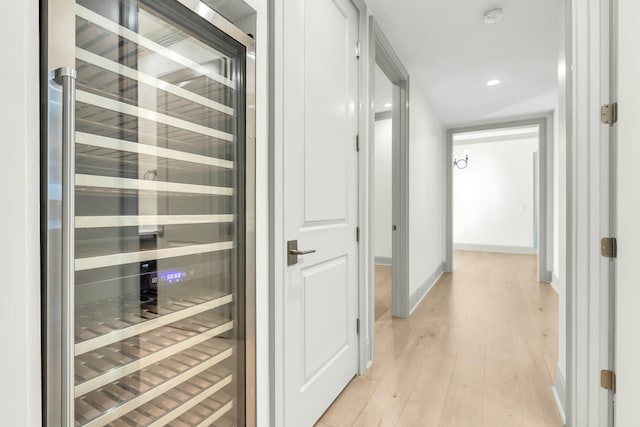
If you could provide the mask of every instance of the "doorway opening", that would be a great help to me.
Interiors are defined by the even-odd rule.
[[[392,272],[393,266],[393,185],[394,177],[393,156],[393,85],[377,64],[374,78],[375,78],[374,110],[375,114],[375,132],[373,140],[374,162],[374,200],[373,223],[375,268],[375,292],[374,318],[377,322],[382,316],[391,316],[392,302],[393,276]]]
[[[483,336],[485,348],[500,349],[485,352],[485,372],[490,373],[495,364],[506,366],[510,363],[502,358],[505,354],[513,355],[519,366],[527,366],[528,374],[516,380],[524,393],[536,392],[545,397],[535,404],[528,402],[518,403],[550,416],[544,422],[555,426],[564,416],[561,403],[564,399],[564,387],[560,387],[557,361],[561,359],[562,353],[560,342],[564,334],[561,319],[562,295],[558,288],[550,286],[554,254],[554,192],[552,135],[553,117],[547,115],[534,119],[518,120],[452,129],[447,131],[447,254],[447,270],[454,273],[445,277],[451,289],[450,305],[464,311],[467,323],[460,323],[471,336]]]
[[[457,250],[538,255],[539,227],[538,159],[539,131],[537,126],[457,133],[453,137],[453,249]]]
[[[385,183],[391,187],[387,192],[391,209],[391,223],[387,222],[386,227],[391,226],[391,258],[384,261],[392,263],[388,270],[391,293],[391,313],[394,317],[409,318],[412,306],[409,277],[409,74],[399,57],[377,23],[373,16],[369,16],[367,61],[364,70],[367,87],[367,99],[376,100],[376,72],[385,78],[377,78],[389,86],[383,91],[391,92],[390,100],[381,100],[383,109],[385,104],[392,104],[379,118],[386,120],[391,132],[390,138],[387,142],[391,148],[390,166],[392,180]],[[376,132],[376,109],[372,103],[367,102],[365,123],[368,129],[362,129],[367,135],[361,148],[359,197],[360,201],[360,224],[362,228],[360,247],[359,301],[362,330],[360,334],[360,365],[359,372],[363,373],[371,364],[373,359],[376,296],[376,287],[375,210],[376,154],[375,150]]]
[[[551,117],[544,117],[451,129],[447,130],[447,184],[446,271],[453,272],[453,250],[463,250],[537,255],[537,281],[550,283],[552,279],[553,249],[553,153],[547,147],[553,127]]]

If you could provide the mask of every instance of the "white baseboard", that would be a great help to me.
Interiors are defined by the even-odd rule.
[[[552,282],[552,272],[550,271],[544,271],[540,277],[538,278],[540,282],[548,283],[551,284]]]
[[[410,296],[410,310],[409,314],[410,316],[418,306],[441,277],[444,271],[445,264],[443,263],[438,266],[438,267],[422,284],[419,288],[414,291]]]
[[[454,243],[453,248],[455,250],[477,251],[482,252],[507,253],[512,254],[532,254],[534,255],[538,253],[537,248],[531,247],[510,246],[494,245],[466,244],[458,243]]]
[[[375,256],[375,264],[386,265],[392,265],[392,257]]]
[[[559,365],[556,365],[556,378],[555,385],[551,389],[557,408],[561,418],[564,425],[566,425],[566,414],[565,410],[566,394],[566,383],[563,375]]]
[[[560,279],[559,278],[554,272],[552,275],[551,284],[554,290],[559,294]]]

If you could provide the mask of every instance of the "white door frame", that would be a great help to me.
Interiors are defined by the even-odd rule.
[[[568,427],[597,427],[610,425],[609,393],[600,387],[600,370],[611,367],[610,341],[610,306],[609,283],[612,267],[611,260],[600,256],[600,237],[608,237],[612,224],[610,207],[611,201],[610,126],[600,122],[600,105],[611,102],[610,74],[611,70],[610,28],[611,24],[611,0],[565,0],[566,14],[566,38],[567,100],[567,201],[566,269],[567,349],[566,396],[565,409]]]
[[[538,242],[538,281],[550,283],[552,278],[553,248],[553,113],[542,115],[525,117],[447,128],[446,133],[445,169],[446,173],[446,202],[445,206],[446,234],[445,242],[446,250],[445,271],[453,272],[453,160],[452,156],[453,146],[453,136],[458,133],[507,128],[530,126],[538,126],[539,132],[538,138],[539,162],[538,176],[539,180],[539,219]]]
[[[360,247],[360,291],[359,295],[361,324],[365,326],[360,335],[360,374],[372,364],[374,340],[375,306],[375,260],[373,214],[374,210],[375,136],[375,111],[371,99],[375,89],[375,70],[377,64],[393,84],[393,106],[392,110],[393,132],[392,140],[393,152],[393,224],[397,227],[392,236],[392,315],[398,317],[409,317],[411,309],[409,275],[409,74],[373,16],[367,19],[367,34],[361,40],[366,40],[361,49],[364,56],[361,60],[364,75],[362,80],[366,83],[366,92],[362,98],[362,115],[360,139],[360,149],[359,194],[361,238]]]
[[[269,20],[269,154],[269,282],[269,383],[270,417],[268,425],[277,426],[284,425],[285,404],[284,381],[286,370],[284,363],[284,288],[286,269],[286,237],[284,231],[284,175],[284,155],[284,96],[285,72],[283,64],[284,24],[285,19],[297,19],[298,17],[286,15],[283,0],[268,0]],[[368,123],[369,81],[366,57],[360,57],[358,75],[358,127],[362,141],[364,136],[365,146],[368,135]],[[351,0],[359,15],[359,37],[361,45],[361,52],[366,54],[368,28],[367,9],[364,0]],[[366,310],[366,306],[362,306],[363,278],[367,274],[362,265],[364,247],[361,243],[358,258],[358,289],[359,319]],[[358,372],[363,373],[367,366],[367,362],[363,363],[365,351],[362,342],[362,332],[358,339]],[[358,193],[362,194],[362,168],[360,166],[358,189]],[[358,217],[362,228],[362,205],[359,200]],[[359,162],[362,166],[362,150],[359,154]]]

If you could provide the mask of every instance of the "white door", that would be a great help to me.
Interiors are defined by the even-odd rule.
[[[619,109],[618,132],[618,190],[617,199],[618,225],[617,236],[618,240],[616,326],[616,363],[617,385],[615,418],[617,427],[633,427],[640,426],[640,412],[638,408],[640,401],[640,276],[637,269],[640,264],[640,192],[637,185],[640,180],[640,169],[638,165],[640,153],[640,28],[637,23],[640,12],[640,3],[636,0],[619,0],[619,52],[618,77]]]
[[[293,427],[312,426],[357,372],[357,345],[356,327],[357,305],[357,156],[355,145],[357,126],[357,62],[358,12],[349,0],[284,0],[284,231],[287,240],[297,240],[299,250],[313,250],[317,252],[298,257],[298,264],[286,266],[284,298],[285,425]]]

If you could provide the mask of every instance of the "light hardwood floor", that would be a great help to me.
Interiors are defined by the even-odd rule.
[[[455,273],[444,275],[415,311],[410,319],[391,318],[391,280],[390,267],[376,266],[375,358],[372,366],[362,377],[355,377],[315,426],[320,427],[354,426],[369,427],[379,426],[532,427],[558,427],[562,425],[551,392],[557,357],[558,298],[551,285],[536,282],[536,257],[529,255],[510,255],[459,251],[455,253]]]

